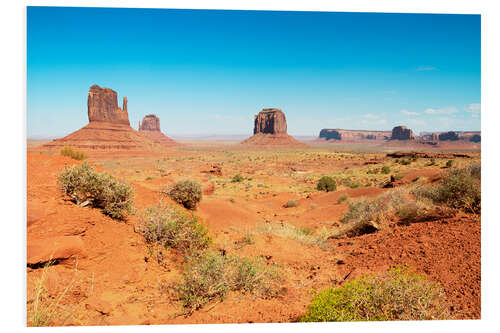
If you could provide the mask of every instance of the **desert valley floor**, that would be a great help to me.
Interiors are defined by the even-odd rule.
[[[37,284],[43,276],[46,304],[57,302],[51,325],[90,325],[291,322],[304,314],[315,293],[323,288],[340,285],[364,274],[382,272],[396,265],[406,265],[443,286],[452,319],[477,319],[481,317],[481,216],[461,212],[407,225],[394,224],[391,228],[353,237],[320,239],[317,234],[340,227],[339,220],[349,207],[347,201],[339,202],[339,197],[345,193],[351,198],[368,197],[373,198],[390,189],[384,187],[392,175],[400,175],[391,186],[396,187],[414,183],[437,183],[449,157],[436,155],[434,166],[429,164],[429,158],[419,158],[404,166],[386,154],[401,147],[389,148],[318,144],[303,147],[249,148],[233,142],[193,142],[155,152],[89,152],[88,163],[132,185],[135,193],[134,205],[136,212],[122,221],[114,220],[95,208],[78,206],[63,196],[57,185],[57,176],[65,166],[82,163],[53,151],[43,151],[37,142],[28,142],[27,169],[27,228],[28,264],[31,256],[42,256],[59,251],[61,260],[46,268],[36,264],[27,265],[27,304],[29,312],[37,300]],[[228,254],[261,259],[269,265],[276,264],[284,279],[278,296],[267,299],[239,292],[230,292],[223,301],[215,301],[187,315],[172,289],[181,279],[183,256],[173,250],[154,252],[137,231],[138,215],[147,208],[160,202],[176,204],[163,192],[175,182],[187,178],[201,182],[204,196],[194,213],[207,228],[215,248]],[[335,192],[316,191],[317,180],[324,175],[332,176],[339,184]],[[480,161],[480,150],[467,151],[467,158],[454,157],[454,168]],[[390,174],[375,172],[383,166],[389,166]],[[288,200],[297,200],[297,207],[285,207]],[[236,174],[243,176],[240,182],[231,181]]]

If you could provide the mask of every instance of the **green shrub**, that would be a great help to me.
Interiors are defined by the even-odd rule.
[[[446,163],[446,167],[449,168],[451,168],[453,166],[454,162],[453,160],[448,160]]]
[[[93,167],[84,162],[82,164],[69,167],[65,167],[62,173],[58,176],[58,180],[61,190],[80,206],[90,205],[94,207],[101,208],[105,214],[117,219],[123,219],[127,214],[132,212],[133,196],[133,191],[130,185],[117,181],[114,177],[106,173],[102,173],[95,171]]]
[[[418,198],[426,198],[431,200],[437,204],[443,204],[456,209],[461,209],[467,212],[474,213],[480,213],[481,207],[481,195],[480,176],[480,167],[474,166],[472,167],[457,169],[450,171],[443,179],[442,183],[437,186],[421,186],[416,188],[411,192]]]
[[[426,320],[447,319],[447,315],[444,290],[438,283],[429,281],[423,276],[412,272],[402,267],[397,267],[380,276],[368,275],[346,283],[342,287],[326,289],[316,295],[307,309],[307,313],[298,320],[304,322],[361,321],[417,320]]]
[[[385,174],[389,174],[390,172],[390,167],[388,166],[383,166],[381,169],[381,173]]]
[[[295,200],[290,200],[286,203],[285,207],[288,208],[293,207],[297,207],[299,204],[299,202]]]
[[[65,156],[72,158],[76,160],[83,160],[87,158],[87,155],[83,152],[76,149],[70,146],[64,146],[60,151],[60,155]]]
[[[332,177],[328,176],[322,176],[318,182],[317,186],[317,190],[329,192],[331,191],[335,191],[337,187],[335,180]]]
[[[188,209],[195,209],[197,205],[202,199],[202,190],[201,186],[198,182],[191,180],[183,180],[176,183],[170,191],[169,194],[171,198]]]
[[[402,159],[400,163],[400,164],[405,165],[410,165],[412,161],[411,160],[403,159]]]
[[[190,216],[177,207],[172,205],[168,206],[159,205],[147,208],[140,217],[140,221],[139,230],[143,235],[148,243],[157,243],[165,247],[176,249],[183,253],[191,253],[205,249],[210,245],[211,241],[206,228],[194,216]]]
[[[232,182],[242,182],[244,180],[243,176],[242,176],[239,174],[235,175],[232,179]]]
[[[340,196],[339,197],[337,201],[338,205],[339,204],[349,199],[349,196],[345,193]]]
[[[432,157],[427,165],[429,166],[433,166],[436,165],[436,160],[433,158]]]
[[[232,256],[226,256],[222,255],[218,252],[213,252],[209,251],[197,256],[188,257],[185,265],[185,269],[182,275],[183,281],[178,285],[177,290],[180,299],[184,307],[191,312],[197,310],[207,303],[214,299],[218,299],[223,300],[228,292],[233,291],[247,292],[252,294],[256,294],[261,297],[267,298],[276,296],[280,290],[281,275],[275,266],[266,266],[265,262]]]
[[[401,179],[405,176],[401,174],[397,174],[393,176],[395,181],[396,181]]]
[[[444,203],[453,208],[463,209],[468,212],[475,213],[479,213],[481,209],[481,191],[480,182],[472,176],[469,169],[455,169],[450,172],[443,180],[442,184],[438,187],[437,196],[437,202]]]

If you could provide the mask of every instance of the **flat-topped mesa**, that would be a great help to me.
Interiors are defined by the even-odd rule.
[[[150,115],[146,115],[142,120],[142,123],[139,124],[139,131],[160,131],[160,118],[153,114],[148,114]]]
[[[263,134],[286,135],[287,131],[286,117],[282,110],[277,108],[265,108],[255,116],[254,119],[254,134],[262,133]]]
[[[352,141],[367,140],[385,140],[390,139],[391,135],[391,131],[380,131],[358,130],[332,129],[321,129],[319,136],[320,139],[331,140]]]
[[[429,139],[431,135],[437,136],[439,141],[460,141],[477,143],[481,142],[481,131],[448,131],[446,132],[422,132],[421,135],[424,139]]]
[[[415,135],[413,133],[411,129],[409,129],[405,126],[395,126],[392,131],[391,140],[413,140],[415,139]]]
[[[123,97],[123,109],[118,106],[117,93],[109,88],[102,88],[97,85],[94,85],[90,87],[88,95],[88,113],[89,123],[96,122],[103,122],[115,124],[130,125],[127,108],[127,98]]]

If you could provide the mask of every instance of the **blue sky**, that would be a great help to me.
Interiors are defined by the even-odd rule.
[[[479,15],[393,14],[368,13],[246,11],[42,7],[27,7],[27,137],[67,135],[87,124],[87,91],[94,83],[118,91],[120,105],[123,96],[127,96],[130,121],[134,129],[145,114],[154,113],[160,117],[162,130],[167,134],[252,134],[253,116],[265,107],[279,107],[286,113],[289,135],[318,135],[322,128],[390,130],[395,125],[406,125],[415,131],[480,130],[481,90],[481,24]]]

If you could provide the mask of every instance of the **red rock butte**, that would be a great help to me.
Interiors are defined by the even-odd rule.
[[[71,146],[85,150],[150,150],[161,147],[157,142],[141,134],[130,127],[127,106],[127,98],[123,97],[123,105],[121,109],[118,105],[117,93],[109,88],[102,88],[97,85],[90,86],[87,100],[89,124],[78,130],[60,139],[56,139],[41,147],[51,149],[59,149],[65,146]]]
[[[392,131],[391,140],[415,140],[415,138],[416,138],[411,129],[406,128],[408,127],[402,126],[395,126]]]
[[[254,135],[246,140],[242,141],[242,144],[255,145],[259,145],[263,146],[267,145],[271,146],[275,145],[286,146],[306,146],[288,134],[287,133],[287,126],[285,114],[281,109],[273,108],[265,108],[254,117]]]
[[[142,120],[142,122],[139,122],[139,128],[138,126],[139,133],[159,143],[166,145],[178,145],[178,143],[161,132],[160,127],[160,118],[153,114],[145,116]]]

